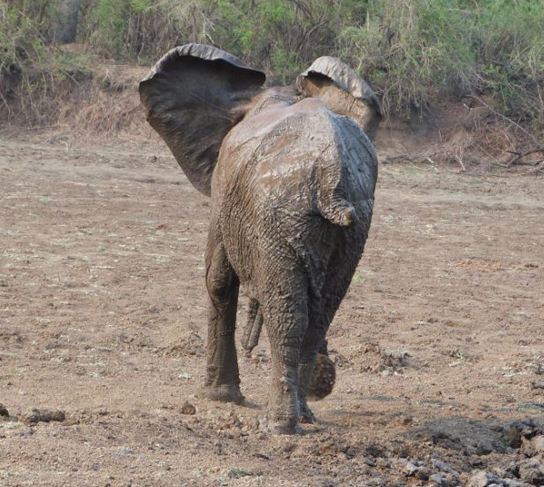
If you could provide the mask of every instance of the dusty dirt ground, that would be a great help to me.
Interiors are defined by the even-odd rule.
[[[530,437],[539,437],[538,425],[529,422],[509,428],[513,420],[544,420],[544,324],[544,200],[542,176],[505,172],[460,172],[458,167],[396,163],[381,165],[375,217],[363,260],[329,334],[331,354],[337,364],[338,380],[333,394],[312,406],[320,422],[294,437],[272,437],[260,431],[257,423],[266,402],[270,364],[266,336],[250,358],[240,356],[245,407],[213,403],[196,397],[204,376],[206,325],[203,255],[207,229],[208,201],[191,187],[169,154],[155,139],[135,144],[107,141],[76,144],[60,135],[41,134],[0,139],[0,404],[0,486],[294,486],[511,485],[540,485],[541,458],[528,446]],[[64,411],[53,419],[29,414],[33,408]],[[247,301],[243,299],[238,319],[244,323]]]

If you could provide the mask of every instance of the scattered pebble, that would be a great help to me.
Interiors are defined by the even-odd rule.
[[[0,404],[0,416],[5,417],[9,417],[9,413],[6,407],[1,403]]]
[[[257,476],[261,476],[262,472],[258,471],[254,472],[238,468],[232,468],[228,473],[228,477],[232,479],[236,479],[244,477]]]
[[[502,478],[492,473],[483,471],[478,471],[471,476],[467,483],[467,487],[526,487],[529,485],[527,483],[517,480]],[[531,485],[541,485],[543,484],[534,483]]]
[[[519,463],[519,475],[520,479],[532,485],[537,486],[544,486],[544,459],[541,457],[534,457]]]
[[[478,472],[473,474],[470,478],[468,482],[467,487],[486,487],[493,484],[497,485],[501,485],[499,477],[491,473],[483,471]]]
[[[419,467],[410,462],[406,462],[406,463],[403,470],[406,475],[409,476],[413,476],[417,471]]]
[[[409,425],[413,423],[413,417],[409,416],[405,416],[401,419],[401,423],[406,426]]]
[[[544,428],[534,420],[530,419],[525,419],[527,420],[514,421],[503,428],[503,438],[511,448],[520,448],[524,439],[530,439],[536,436],[544,435]]]
[[[31,424],[41,422],[46,422],[57,421],[61,422],[66,419],[65,412],[61,410],[57,410],[39,409],[33,408],[30,412],[21,416],[21,421]]]
[[[193,415],[196,413],[196,409],[194,405],[186,401],[182,406],[181,409],[181,413],[187,415]]]
[[[442,487],[446,487],[450,485],[450,484],[447,477],[443,474],[437,473],[439,474],[434,474],[429,477],[429,481],[430,481],[432,485],[434,485]]]
[[[447,463],[437,459],[432,459],[432,464],[433,468],[437,469],[442,472],[450,473],[456,475],[459,473],[448,464]]]
[[[521,450],[527,457],[532,457],[536,455],[540,454],[544,455],[544,435],[538,435],[529,440],[529,439],[524,438],[522,443]]]
[[[17,436],[25,438],[32,436],[34,433],[33,429],[31,428],[27,428],[22,430],[17,433]]]
[[[131,455],[135,453],[135,452],[132,448],[124,446],[125,447],[120,447],[117,452],[117,455],[122,456]]]

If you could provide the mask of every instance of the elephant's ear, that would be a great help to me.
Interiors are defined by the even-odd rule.
[[[210,194],[211,179],[223,138],[232,127],[242,118],[249,108],[249,102],[257,94],[265,80],[265,74],[246,66],[233,55],[212,46],[197,44],[187,44],[171,50],[159,60],[147,77],[140,82],[139,89],[141,100],[147,115],[147,120],[165,141],[194,187],[206,195]]]
[[[297,77],[296,88],[303,96],[318,97],[334,112],[352,117],[363,129],[372,140],[383,115],[379,101],[376,95],[365,80],[360,77],[352,68],[338,59],[330,56],[324,56],[315,60],[309,68]]]

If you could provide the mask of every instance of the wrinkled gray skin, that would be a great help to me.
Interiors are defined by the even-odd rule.
[[[211,218],[206,255],[206,284],[209,295],[206,396],[213,400],[242,402],[235,341],[236,312],[240,285],[244,287],[251,299],[253,312],[248,327],[262,319],[270,341],[272,361],[272,382],[267,413],[269,429],[278,433],[296,432],[298,421],[313,422],[314,417],[306,401],[317,352],[326,347],[326,332],[346,292],[364,248],[371,220],[377,171],[377,161],[373,145],[368,136],[373,137],[380,119],[379,105],[370,88],[350,68],[334,58],[320,58],[296,80],[296,87],[263,89],[264,74],[246,66],[229,54],[210,46],[190,44],[173,49],[165,55],[140,85],[140,94],[149,122],[165,140],[193,185],[202,192],[211,196]]]

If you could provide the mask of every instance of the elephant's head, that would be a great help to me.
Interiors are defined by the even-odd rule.
[[[147,114],[148,121],[166,142],[188,178],[195,188],[209,196],[211,191],[211,178],[224,138],[229,131],[246,116],[251,116],[250,111],[264,92],[265,73],[246,66],[231,54],[211,46],[196,44],[188,44],[173,49],[163,56],[139,86],[140,95]],[[297,94],[293,91],[293,102],[303,97],[319,97],[333,112],[353,118],[372,140],[381,117],[381,112],[377,98],[368,85],[349,67],[336,58],[321,57],[296,79]]]
[[[324,56],[315,60],[307,70],[297,77],[296,86],[299,92],[305,96],[318,97],[327,105],[329,109],[341,115],[349,116],[357,122],[371,140],[374,140],[377,129],[382,117],[381,107],[378,98],[366,81],[357,75],[353,69],[335,57]]]

